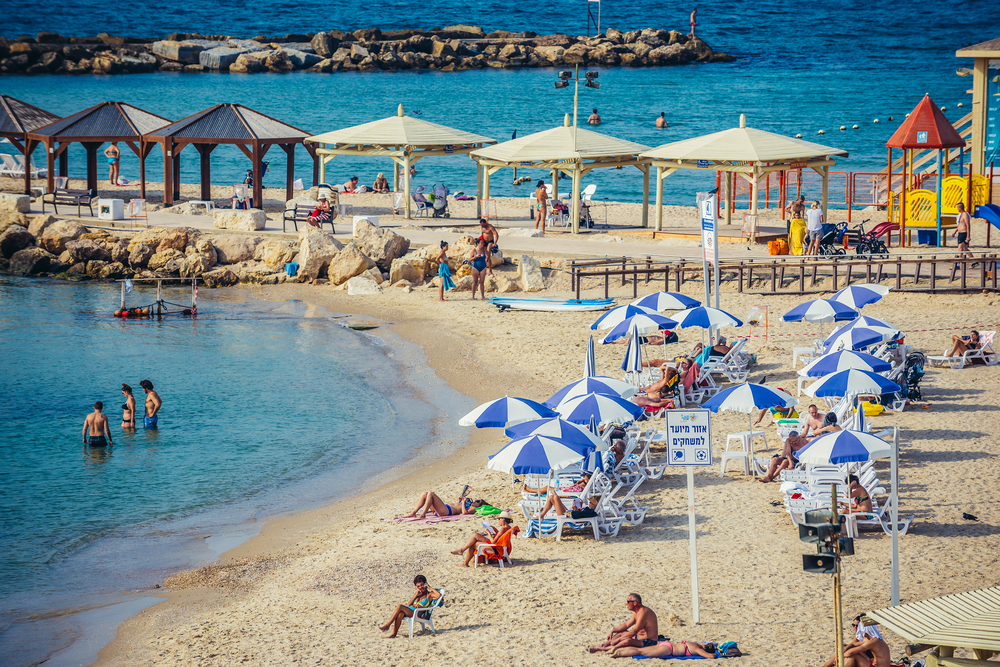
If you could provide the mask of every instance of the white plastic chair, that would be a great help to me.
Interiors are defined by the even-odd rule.
[[[546,218],[546,224],[552,226],[550,225],[569,226],[569,215],[564,211],[557,211],[554,206],[555,202],[559,202],[562,203],[562,200],[551,200],[550,202],[551,206]]]
[[[24,170],[15,159],[15,156],[5,153],[0,155],[2,159],[4,168],[3,173],[12,177],[24,177]]]
[[[968,363],[975,359],[981,359],[987,365],[995,365],[1000,361],[1000,357],[993,348],[992,344],[997,332],[993,331],[982,331],[980,335],[980,347],[972,350],[967,350],[961,355],[955,356],[941,355],[927,356],[928,361],[940,366],[946,363],[953,369],[961,369]]]
[[[23,155],[15,155],[14,157],[21,168],[22,175],[25,169],[30,169],[31,174],[31,178],[47,177],[47,168],[38,169],[33,163],[29,163]]]
[[[420,623],[422,628],[429,627],[432,633],[437,634],[433,622],[433,614],[434,610],[442,606],[445,598],[445,589],[441,588],[437,591],[441,594],[429,607],[416,609],[413,615],[404,619],[408,622],[409,628],[409,638],[412,639],[414,631],[414,627],[415,623]]]
[[[249,209],[250,205],[249,186],[245,184],[233,184],[232,209]]]

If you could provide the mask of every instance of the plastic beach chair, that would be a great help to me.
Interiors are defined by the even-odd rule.
[[[993,331],[985,331],[980,333],[980,347],[975,349],[967,350],[961,355],[949,356],[947,354],[928,356],[928,360],[936,365],[943,365],[947,363],[952,369],[960,369],[973,360],[980,359],[987,365],[996,365],[1000,359],[1000,355],[993,349],[992,344],[997,332]]]
[[[442,606],[444,601],[445,593],[445,589],[441,587],[438,591],[441,595],[436,599],[432,603],[429,607],[416,609],[413,615],[405,619],[409,625],[409,638],[412,639],[414,630],[415,623],[420,623],[423,628],[429,626],[432,633],[436,634],[432,618],[434,610]]]
[[[481,558],[486,565],[490,562],[497,562],[501,568],[505,568],[505,562],[512,565],[510,554],[512,550],[512,537],[516,535],[521,530],[515,526],[494,543],[481,543],[477,545],[477,550],[474,565],[474,569],[478,567]],[[486,553],[487,548],[495,551],[497,553]]]

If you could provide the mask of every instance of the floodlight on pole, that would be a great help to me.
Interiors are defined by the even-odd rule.
[[[579,83],[583,80],[586,88],[599,89],[599,84],[596,80],[599,74],[595,71],[585,72],[583,79],[579,77],[579,65],[575,65],[575,77],[569,71],[563,70],[558,73],[558,81],[554,84],[557,89],[568,87],[569,81],[575,81],[573,119],[572,147],[573,153],[577,153],[578,117],[578,107]],[[578,233],[579,229],[578,201],[573,202],[573,233]],[[574,168],[574,173],[579,172],[579,157],[575,158],[578,166]],[[574,183],[578,185],[578,178],[574,175]],[[578,193],[573,193],[575,198]]]

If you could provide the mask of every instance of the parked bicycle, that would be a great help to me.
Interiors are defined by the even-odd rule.
[[[856,249],[857,255],[866,257],[872,259],[877,257],[887,259],[889,255],[888,249],[885,243],[873,232],[865,232],[864,227],[865,223],[871,222],[867,218],[853,228],[857,230],[858,238]]]

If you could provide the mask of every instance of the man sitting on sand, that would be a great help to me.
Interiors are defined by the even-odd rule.
[[[768,483],[775,480],[782,470],[794,468],[799,462],[795,454],[809,444],[809,439],[800,435],[798,431],[791,431],[786,441],[782,452],[773,457],[769,466],[768,472],[765,476],[758,478],[758,481]]]
[[[92,446],[106,446],[112,443],[112,438],[110,433],[108,420],[107,416],[103,414],[103,403],[99,401],[94,404],[94,412],[87,415],[83,427],[82,435],[83,439],[83,443]]]
[[[612,629],[607,636],[607,640],[601,644],[587,647],[591,653],[602,651],[609,652],[619,648],[630,647],[647,647],[656,646],[658,641],[658,623],[656,615],[651,609],[642,605],[641,596],[636,593],[632,593],[627,596],[626,606],[632,613],[629,619],[624,623]]]
[[[880,634],[876,626],[862,626],[860,620],[862,616],[857,616],[852,623],[856,633],[855,638],[845,646],[844,655],[845,659],[844,667],[871,667],[875,666],[884,667],[891,664],[890,649]],[[836,663],[836,656],[829,659],[822,667],[833,667]]]
[[[639,656],[660,658],[679,657],[700,657],[713,659],[717,658],[713,646],[704,645],[691,641],[672,642],[668,640],[657,642],[655,645],[643,648],[639,648],[628,646],[616,649],[610,653],[610,657],[619,658]]]

